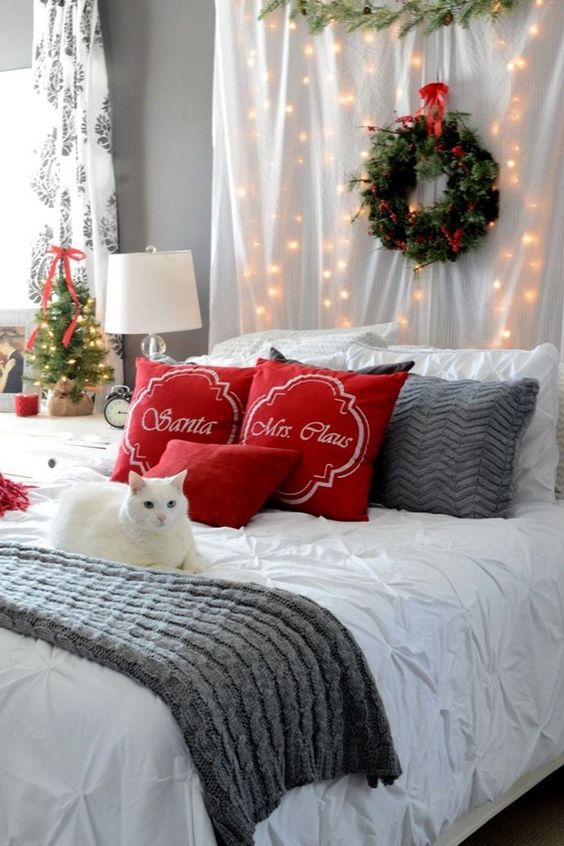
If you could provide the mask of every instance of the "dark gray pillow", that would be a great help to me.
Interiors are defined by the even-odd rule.
[[[510,382],[447,381],[439,378],[410,375],[397,400],[375,468],[372,500],[391,508],[446,514],[466,518],[505,517],[510,513],[515,491],[515,478],[520,441],[533,415],[539,388],[537,380],[527,379]]]
[[[370,366],[354,371],[361,374],[372,375],[380,375],[397,373],[410,371],[415,365],[415,361],[406,361],[402,362],[394,363]],[[313,366],[292,358],[288,358],[276,348],[271,347],[269,353],[269,359],[281,363],[295,364],[303,366]]]

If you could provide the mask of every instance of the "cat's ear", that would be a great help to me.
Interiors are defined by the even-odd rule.
[[[129,485],[133,494],[137,494],[145,485],[146,483],[142,476],[134,471],[130,471],[128,479]]]
[[[188,471],[189,470],[185,469],[174,476],[170,478],[170,484],[177,488],[181,492],[183,491],[183,487]]]

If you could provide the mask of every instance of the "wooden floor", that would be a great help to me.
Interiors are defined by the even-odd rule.
[[[472,836],[464,841],[463,846],[564,846],[564,769],[562,767],[498,815]]]

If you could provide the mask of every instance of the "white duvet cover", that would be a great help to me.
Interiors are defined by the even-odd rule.
[[[370,790],[360,776],[294,789],[255,833],[257,846],[422,846],[431,842],[467,809],[502,795],[518,777],[553,759],[564,750],[564,508],[542,503],[520,506],[515,519],[476,521],[372,509],[369,523],[338,523],[305,515],[266,511],[242,531],[196,526],[196,539],[213,577],[252,581],[305,594],[330,610],[347,626],[364,650],[385,704],[404,773],[395,786]],[[5,846],[211,846],[216,843],[202,799],[201,787],[179,730],[165,705],[152,693],[124,676],[40,642],[0,630],[0,845]],[[57,497],[67,482],[63,481],[33,493],[33,507],[25,514],[10,514],[0,521],[0,537],[44,545]],[[82,470],[80,476],[100,478],[94,470]]]

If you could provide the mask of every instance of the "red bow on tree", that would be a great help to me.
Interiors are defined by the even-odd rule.
[[[83,260],[87,255],[82,251],[75,248],[67,248],[52,245],[50,250],[54,255],[44,287],[41,302],[43,314],[45,316],[50,298],[55,274],[59,261],[63,262],[64,275],[66,284],[71,297],[75,305],[75,312],[71,321],[65,332],[62,341],[64,348],[68,347],[73,333],[76,327],[80,313],[81,305],[75,290],[70,267],[70,260]],[[27,343],[27,349],[32,350],[40,326],[37,326],[31,334]]]

